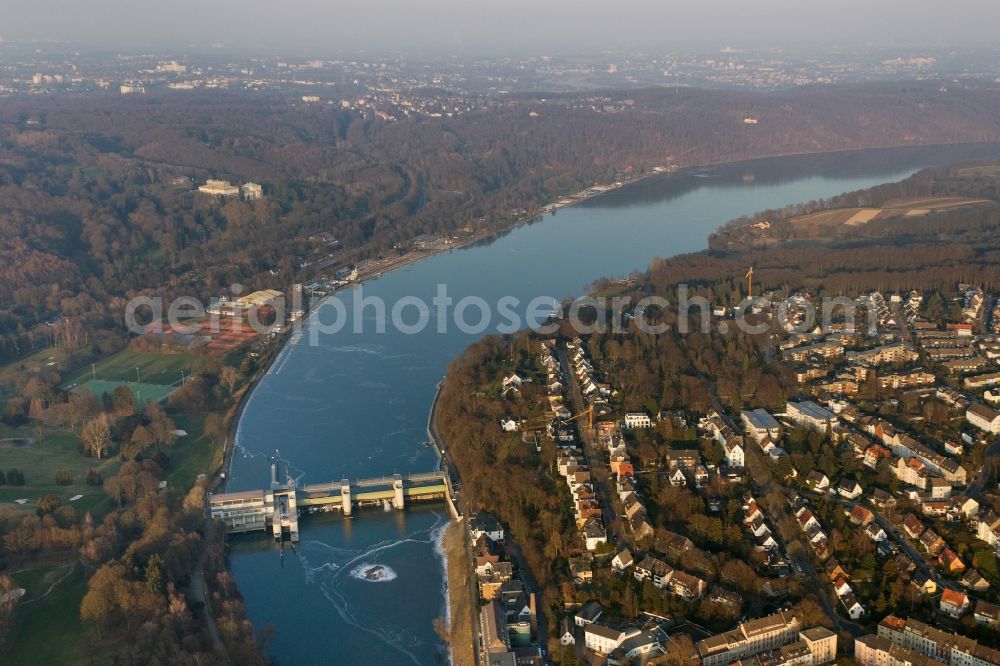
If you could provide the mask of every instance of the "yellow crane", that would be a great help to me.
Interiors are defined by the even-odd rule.
[[[569,418],[567,422],[572,422],[577,420],[585,416],[588,417],[588,428],[593,430],[593,423],[594,409],[592,405],[588,409],[580,413]]]
[[[752,292],[753,274],[753,268],[754,267],[750,266],[745,276],[748,283],[748,300],[753,298]]]

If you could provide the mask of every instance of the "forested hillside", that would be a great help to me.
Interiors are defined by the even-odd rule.
[[[324,231],[338,239],[342,261],[381,255],[420,234],[501,228],[557,196],[663,165],[690,165],[802,152],[963,141],[1000,140],[1000,92],[976,87],[941,91],[936,83],[816,88],[762,95],[717,91],[653,89],[586,97],[517,98],[497,109],[450,118],[385,121],[330,106],[297,105],[282,97],[225,92],[171,93],[132,98],[97,96],[4,99],[0,104],[0,304],[0,355],[22,354],[45,337],[70,333],[37,326],[60,314],[88,332],[117,329],[122,299],[143,291],[208,295],[237,281],[252,287],[281,287],[313,273],[306,260],[316,249],[309,236]],[[192,185],[211,177],[263,182],[266,199],[221,203],[193,193]],[[742,123],[748,113],[760,120],[755,126]],[[626,110],[605,111],[604,101]]]

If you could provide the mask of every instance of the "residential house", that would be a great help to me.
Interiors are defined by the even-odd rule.
[[[559,640],[561,646],[568,646],[575,645],[575,634],[573,624],[568,616],[561,621],[560,625]]]
[[[970,604],[967,595],[959,591],[947,588],[942,593],[939,604],[939,608],[941,612],[953,618],[958,618],[968,609]]]
[[[496,518],[487,512],[479,512],[470,519],[469,526],[471,536],[474,541],[479,539],[483,534],[495,542],[500,543],[504,542],[504,530],[502,526]]]
[[[938,556],[938,562],[944,570],[952,574],[959,574],[966,570],[966,565],[950,547],[945,547]]]
[[[612,570],[618,573],[623,573],[635,563],[632,555],[628,549],[621,549],[614,557],[611,562]]]
[[[840,496],[850,500],[854,500],[858,498],[863,494],[863,490],[859,483],[856,480],[845,477],[840,479],[836,487],[836,491]]]
[[[599,620],[603,613],[603,607],[597,600],[590,600],[582,605],[580,609],[574,614],[574,622],[576,626],[583,627]]]
[[[806,484],[814,490],[824,492],[829,489],[830,485],[829,478],[823,473],[818,470],[811,470],[806,477]]]
[[[920,520],[915,514],[909,513],[905,518],[903,522],[903,530],[911,539],[919,539],[926,529],[925,525]]]
[[[936,594],[938,588],[936,582],[927,574],[922,571],[919,571],[914,573],[911,577],[910,583],[922,594],[928,595],[932,595]]]
[[[977,600],[974,609],[974,618],[978,623],[990,626],[994,628],[1000,627],[1000,606],[981,600]]]
[[[965,572],[959,582],[962,586],[971,591],[980,593],[985,592],[990,588],[990,584],[975,568],[968,568]]]
[[[944,540],[932,529],[928,528],[923,533],[918,540],[920,543],[930,555],[936,557],[946,546]]]
[[[864,527],[873,521],[874,517],[872,511],[860,504],[855,504],[848,513],[849,519],[853,524]]]
[[[853,620],[859,620],[866,612],[863,606],[857,600],[853,592],[848,593],[839,597],[841,604],[848,616]]]
[[[736,468],[740,468],[744,467],[745,459],[744,445],[743,438],[738,436],[731,436],[724,442],[723,447],[726,464],[730,467]]]

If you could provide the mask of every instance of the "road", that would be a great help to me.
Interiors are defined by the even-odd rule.
[[[511,561],[517,564],[522,581],[529,592],[535,592],[536,598],[536,608],[542,609],[541,598],[541,590],[522,552],[517,544],[508,538],[504,545],[505,550]],[[548,637],[547,620],[544,612],[537,612],[536,617],[538,632],[538,643],[546,652]]]
[[[808,580],[816,582],[816,595],[826,614],[835,624],[838,631],[847,632],[856,637],[868,633],[864,627],[843,617],[837,610],[831,598],[831,589],[824,584],[828,581],[826,574],[818,572],[809,553],[809,546],[803,544],[801,539],[797,540],[799,547],[793,550],[781,537],[776,529],[773,536],[780,542],[784,551],[795,567],[805,575]],[[787,497],[785,486],[772,483],[765,484],[754,482],[753,487],[758,497],[766,497],[776,487],[784,500],[777,506],[768,506],[768,510],[771,514],[771,523],[775,526],[794,519],[786,509]],[[760,456],[759,450],[749,454]],[[725,418],[724,413],[718,412]]]
[[[622,536],[621,522],[613,508],[609,486],[610,478],[610,470],[602,452],[596,449],[593,433],[584,425],[582,418],[578,423],[578,429],[581,434],[581,447],[590,470],[596,496],[601,507],[603,520],[611,543],[619,543]],[[559,361],[570,388],[570,401],[576,414],[582,413],[589,407],[584,400],[576,377],[570,367],[567,350],[559,348],[558,353]]]

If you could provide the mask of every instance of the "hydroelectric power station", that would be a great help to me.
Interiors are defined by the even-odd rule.
[[[452,490],[449,475],[441,471],[354,480],[347,479],[298,487],[294,479],[287,475],[284,482],[279,481],[279,468],[277,460],[272,460],[270,485],[269,489],[211,494],[208,503],[211,517],[224,522],[227,533],[235,533],[270,530],[276,540],[282,540],[286,535],[293,543],[299,540],[299,514],[333,511],[340,511],[346,516],[351,516],[355,507],[376,506],[401,510],[409,503],[416,501],[443,500],[449,502],[449,508],[455,513]]]

